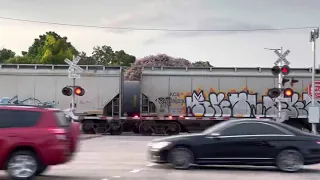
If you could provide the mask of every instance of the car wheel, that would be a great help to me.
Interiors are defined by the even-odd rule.
[[[293,150],[289,149],[291,150],[284,150],[279,153],[276,159],[276,164],[278,168],[282,171],[287,172],[294,172],[298,171],[302,168],[304,164],[304,160],[303,157],[299,151]]]
[[[6,169],[11,179],[17,180],[21,180],[32,179],[35,175],[39,165],[37,158],[35,154],[29,151],[17,151],[10,156],[6,165]]]
[[[44,165],[40,165],[42,166],[39,166],[35,174],[36,176],[40,176],[41,175],[47,170],[48,166]]]
[[[177,147],[179,148],[174,148],[174,149],[170,151],[169,156],[169,163],[172,164],[175,169],[189,169],[193,163],[194,161],[194,157],[193,153],[190,149],[182,147]]]

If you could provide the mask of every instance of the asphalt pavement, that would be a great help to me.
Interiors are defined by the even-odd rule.
[[[128,135],[116,136],[105,135],[107,136],[82,136],[78,153],[75,155],[74,160],[66,164],[52,167],[44,176],[35,178],[38,180],[174,180],[196,180],[200,179],[235,180],[318,180],[320,176],[320,165],[310,166],[306,166],[300,173],[287,173],[279,172],[277,169],[268,167],[264,168],[260,167],[229,167],[225,166],[205,167],[196,167],[190,170],[175,170],[165,165],[157,165],[147,161],[146,146],[149,141],[156,137],[149,137]],[[0,177],[0,180],[6,179],[3,172]]]

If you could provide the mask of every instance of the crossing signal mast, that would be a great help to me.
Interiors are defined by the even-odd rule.
[[[76,84],[75,80],[79,78],[80,78],[80,74],[77,74],[83,72],[84,70],[78,65],[76,64],[80,61],[80,57],[74,57],[72,61],[68,59],[65,59],[65,61],[69,66],[68,72],[68,76],[71,80],[72,78],[73,85],[71,86],[67,86],[62,89],[62,94],[66,96],[71,96],[72,94],[71,110],[74,111],[75,109],[75,96],[82,96],[85,94],[85,90],[81,87],[80,86],[76,86]]]
[[[281,117],[282,110],[281,103],[285,101],[285,98],[290,98],[293,96],[294,92],[292,88],[288,87],[286,87],[286,83],[290,82],[291,87],[293,87],[295,83],[300,82],[292,77],[291,79],[286,77],[286,76],[290,74],[290,71],[289,62],[285,57],[291,52],[288,50],[282,54],[282,48],[281,48],[279,53],[278,49],[271,49],[278,55],[279,59],[275,62],[275,66],[272,67],[271,71],[272,75],[277,76],[278,76],[278,87],[275,87],[268,90],[268,96],[271,98],[275,99],[278,104],[278,115],[277,117],[279,121],[282,119],[282,115]]]

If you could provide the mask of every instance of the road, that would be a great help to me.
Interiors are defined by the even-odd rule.
[[[146,143],[156,137],[130,136],[126,136],[101,136],[90,138],[82,138],[79,148],[79,152],[75,156],[73,161],[67,164],[53,167],[42,177],[37,178],[37,180],[57,180],[61,179],[68,180],[173,180],[183,180],[206,179],[216,178],[220,180],[293,180],[318,180],[320,172],[320,165],[314,166],[307,166],[302,172],[296,173],[282,173],[273,168],[235,167],[199,167],[186,171],[170,169],[169,167],[161,165],[157,165],[147,162],[146,149]],[[3,172],[0,180],[5,179]]]

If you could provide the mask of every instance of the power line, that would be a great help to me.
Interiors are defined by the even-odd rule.
[[[109,29],[125,30],[146,31],[163,31],[184,32],[243,32],[264,31],[279,31],[292,30],[313,29],[318,27],[319,26],[307,27],[296,27],[276,28],[266,28],[246,29],[176,29],[156,28],[143,28],[125,27],[101,26],[89,25],[79,24],[59,23],[55,22],[39,21],[33,20],[21,19],[6,17],[1,17],[0,15],[0,19],[7,20],[24,22],[33,23],[46,24],[64,26],[81,27],[88,28]]]

